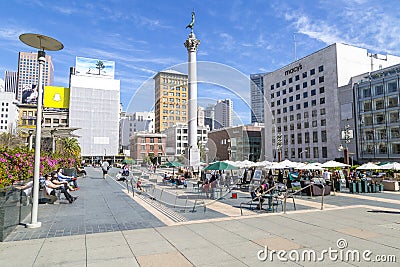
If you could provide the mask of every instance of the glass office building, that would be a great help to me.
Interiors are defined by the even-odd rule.
[[[400,65],[396,65],[384,69],[372,72],[367,75],[359,82],[354,85],[355,100],[355,109],[357,113],[356,127],[358,138],[358,158],[363,161],[399,160],[400,156],[400,107],[399,103],[400,87],[399,78],[400,80]]]

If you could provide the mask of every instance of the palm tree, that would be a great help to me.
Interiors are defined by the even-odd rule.
[[[79,158],[80,156],[81,150],[78,140],[74,138],[63,138],[62,140],[61,138],[60,146],[61,154],[65,154],[63,155],[67,157]]]
[[[99,60],[100,61],[97,61],[96,65],[96,69],[100,70],[99,71],[98,75],[99,74],[100,75],[101,74],[101,70],[105,68],[105,66],[103,62]]]

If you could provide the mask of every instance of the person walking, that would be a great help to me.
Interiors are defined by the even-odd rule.
[[[106,161],[103,161],[102,166],[103,175],[103,179],[106,179],[106,174],[107,176],[108,170],[110,165],[109,165],[108,161],[104,160]]]

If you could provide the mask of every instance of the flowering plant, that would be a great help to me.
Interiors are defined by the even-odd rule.
[[[4,188],[12,185],[13,181],[20,180],[24,180],[28,179],[33,176],[34,172],[34,153],[22,147],[17,147],[13,149],[2,147],[0,147],[0,188]],[[40,175],[53,171],[60,167],[65,168],[69,168],[74,167],[77,161],[73,158],[63,158],[62,155],[56,155],[54,154],[50,155],[44,154],[40,159]]]

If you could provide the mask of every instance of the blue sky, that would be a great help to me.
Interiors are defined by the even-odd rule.
[[[244,123],[250,122],[248,74],[272,71],[288,64],[294,60],[294,47],[293,34],[296,33],[298,59],[335,42],[342,42],[369,49],[372,52],[400,55],[400,4],[398,0],[375,1],[359,0],[340,0],[330,1],[322,0],[288,1],[281,0],[261,1],[224,1],[220,0],[208,1],[157,1],[111,0],[84,1],[16,0],[14,1],[0,1],[0,26],[0,78],[4,78],[4,70],[17,70],[18,51],[35,51],[20,42],[18,36],[23,33],[38,33],[50,36],[62,42],[65,47],[62,51],[47,53],[52,56],[55,68],[55,85],[68,86],[69,67],[74,65],[76,56],[115,61],[115,78],[121,80],[121,100],[125,110],[133,111],[150,110],[153,104],[152,76],[159,71],[170,68],[185,70],[184,64],[187,59],[187,52],[183,44],[189,33],[185,26],[190,22],[192,9],[196,11],[195,34],[201,41],[196,60],[206,62],[199,67],[199,78],[204,81],[199,85],[199,102],[203,105],[223,98],[233,98],[236,116]]]

